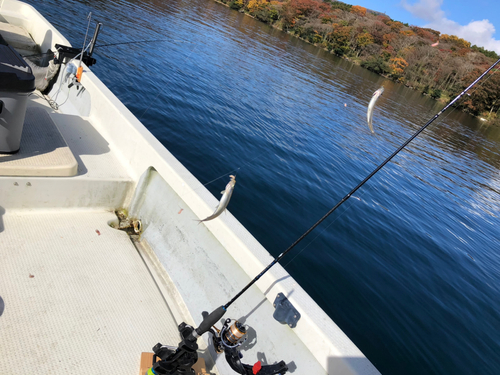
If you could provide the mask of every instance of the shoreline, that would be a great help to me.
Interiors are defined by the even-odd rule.
[[[331,50],[316,43],[313,43],[293,32],[287,31],[273,23],[266,22],[259,19],[251,14],[243,8],[235,9],[228,4],[220,0],[214,0],[214,2],[225,6],[240,13],[250,17],[261,23],[263,23],[277,30],[279,30],[287,34],[332,54],[349,62],[381,76],[397,84],[401,84],[410,89],[419,93],[424,96],[432,99],[444,105],[448,104],[453,98],[445,94],[439,98],[435,98],[431,95],[408,84],[397,81],[387,75],[382,74],[363,67],[360,62],[345,55],[340,55]],[[462,109],[460,111],[470,115],[489,125],[500,125],[500,121],[495,118],[488,119],[489,115],[486,113],[475,115]]]

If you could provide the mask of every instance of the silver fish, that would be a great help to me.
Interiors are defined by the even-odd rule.
[[[234,190],[234,187],[236,183],[235,176],[231,175],[230,176],[230,180],[228,184],[226,186],[225,190],[220,193],[223,194],[223,195],[218,205],[213,214],[204,219],[198,221],[201,222],[208,221],[214,219],[220,215],[226,208],[228,204]]]
[[[374,133],[373,126],[372,127],[373,110],[376,102],[378,98],[382,95],[384,91],[384,87],[380,88],[374,92],[371,100],[368,106],[367,117],[368,125],[372,133]]]

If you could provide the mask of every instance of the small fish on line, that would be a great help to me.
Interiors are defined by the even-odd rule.
[[[234,190],[234,187],[236,183],[235,177],[234,175],[230,175],[230,180],[228,184],[226,186],[225,190],[220,193],[223,194],[223,195],[220,201],[213,214],[202,220],[198,220],[199,223],[206,221],[208,221],[216,218],[217,217],[226,209],[230,199]]]
[[[374,92],[371,100],[368,106],[367,115],[367,119],[368,125],[372,133],[374,133],[372,122],[373,116],[373,111],[375,104],[379,97],[383,94],[384,90],[383,86]]]

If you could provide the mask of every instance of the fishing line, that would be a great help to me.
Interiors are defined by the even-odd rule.
[[[87,15],[88,23],[84,40],[82,48],[82,51],[80,55],[79,68],[80,68],[82,63],[84,51],[86,50],[85,46],[86,44],[86,40],[88,35],[88,31],[90,26],[92,16],[92,12],[89,12],[88,17]]]
[[[240,169],[247,165],[251,163],[262,156],[264,154],[260,154],[255,157],[241,166],[235,169],[233,169],[208,182],[202,184],[202,186],[192,189],[192,191],[182,195],[178,196],[182,198],[190,195],[203,187],[205,187],[210,184],[229,175],[234,173],[235,177],[236,176]]]
[[[290,251],[326,219],[330,215],[345,202],[360,188],[380,170],[387,164],[414,139],[421,133],[444,112],[456,102],[497,65],[500,63],[500,58],[454,99],[418,130],[411,136],[364,179],[356,186],[330,210],[314,224],[282,253],[277,257],[259,274],[252,280],[228,302],[212,313],[214,316],[216,312],[226,311],[228,307],[257,281],[273,266],[277,263]]]
[[[135,41],[123,42],[113,43],[101,45],[95,45],[94,48],[108,47],[112,46],[123,45],[132,44],[145,43],[162,42],[169,41],[177,43],[195,44],[195,43],[187,41],[178,40],[166,39],[155,39],[153,40],[145,40]],[[22,57],[24,58],[40,57],[43,56],[48,55],[52,55],[55,53],[51,52],[48,52],[44,53],[39,53],[31,55],[26,55]]]
[[[235,176],[239,170],[245,166],[251,163],[262,156],[262,154],[259,154],[259,155],[255,157],[249,161],[245,163],[239,167],[235,169],[233,169],[223,174],[219,177],[215,178],[215,179],[203,184],[203,186],[208,185],[214,182],[216,182],[215,181],[235,172]]]
[[[110,46],[125,45],[132,44],[145,43],[164,42],[169,41],[177,43],[196,44],[193,42],[179,40],[165,39],[154,39],[152,40],[145,40],[135,41],[123,42],[113,43],[101,45],[97,45],[93,48],[109,47]]]

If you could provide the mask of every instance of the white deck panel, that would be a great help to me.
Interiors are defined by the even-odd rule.
[[[80,211],[34,213],[20,212],[0,212],[0,296],[4,306],[0,319],[0,374],[138,374],[140,352],[149,351],[158,342],[176,345],[179,340],[176,321],[144,263],[126,233],[110,228],[106,223],[116,217],[113,213]]]
[[[0,207],[7,209],[83,208],[91,208],[114,209],[121,208],[125,199],[131,192],[134,185],[130,176],[117,154],[95,128],[88,118],[62,113],[53,109],[38,91],[28,97],[28,112],[42,110],[46,112],[55,125],[77,163],[76,175],[65,177],[44,177],[34,172],[29,176],[0,176]],[[0,157],[0,171],[3,163],[8,164],[13,156]],[[46,141],[47,133],[41,132],[39,141]],[[47,168],[39,168],[42,173]],[[25,142],[24,133],[21,142]],[[75,166],[71,166],[72,173]]]
[[[89,118],[75,115],[67,114],[54,110],[37,90],[34,94],[30,95],[28,102],[28,108],[43,108],[50,116],[56,125],[78,162],[78,176],[87,179],[130,180],[130,177],[117,156],[111,149],[109,144],[95,128]]]
[[[27,109],[23,128],[20,149],[17,153],[11,154],[0,154],[0,176],[39,176],[44,177],[67,176],[72,176],[76,175],[78,167],[77,162],[55,124],[47,112],[44,108],[35,107],[31,107]]]

